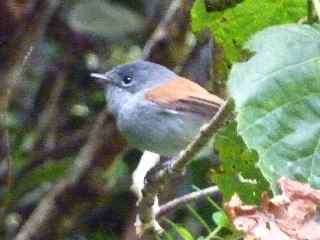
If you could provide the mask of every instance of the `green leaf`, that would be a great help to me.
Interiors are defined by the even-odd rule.
[[[256,54],[247,62],[235,65],[231,71],[229,83],[229,90],[236,103],[238,130],[248,147],[257,151],[260,159],[258,165],[264,175],[271,183],[274,191],[276,190],[276,181],[281,176],[309,183],[316,188],[320,188],[320,98],[320,35],[319,26],[297,25],[292,24],[269,28],[255,35],[245,47]]]
[[[228,218],[226,214],[224,212],[220,211],[216,212],[214,212],[212,216],[213,221],[219,226],[224,227],[228,227],[230,223]]]
[[[112,3],[108,1],[96,0],[83,0],[73,8],[70,12],[68,16],[68,23],[74,30],[85,33],[94,34],[99,36],[108,37],[118,37],[125,34],[135,31],[143,27],[143,22],[142,17],[128,9],[122,6]]]
[[[1,116],[0,121],[0,128],[9,129],[18,129],[20,127],[18,119],[16,115],[10,112],[9,112],[6,114]]]
[[[184,240],[193,240],[193,237],[189,231],[185,228],[179,225],[177,225],[175,229]]]
[[[175,229],[175,230],[179,235],[179,236],[185,240],[192,240],[194,239],[191,233],[184,227],[178,224],[176,224],[170,220],[168,219],[166,219],[166,223],[167,221],[171,226],[171,227]]]
[[[196,239],[198,240],[205,240],[205,237],[203,236],[201,236]]]
[[[219,69],[223,68],[226,72],[228,67],[231,63],[247,58],[247,54],[242,49],[243,44],[255,33],[269,26],[285,23],[292,23],[307,15],[307,0],[245,0],[235,5],[234,7],[228,8],[223,11],[207,12],[204,0],[196,0],[191,13],[192,15],[192,28],[194,33],[198,34],[207,28],[211,30],[216,40],[223,48],[225,53],[224,57],[219,56]]]
[[[228,125],[217,134],[215,142],[215,148],[219,155],[221,163],[221,169],[213,173],[211,179],[218,185],[226,200],[230,199],[234,193],[238,193],[243,201],[250,204],[254,204],[259,202],[261,193],[268,190],[268,184],[262,175],[259,169],[255,167],[257,160],[257,153],[248,150],[241,137],[236,134],[236,123],[234,122]]]
[[[37,168],[33,171],[21,181],[16,183],[15,188],[14,194],[18,195],[22,192],[26,191],[26,189],[32,189],[37,188],[40,184],[45,184],[56,181],[65,174],[68,169],[72,163],[73,162],[69,159],[66,159],[55,162],[56,161],[48,161],[46,164],[39,168]],[[15,195],[12,196],[16,197]]]

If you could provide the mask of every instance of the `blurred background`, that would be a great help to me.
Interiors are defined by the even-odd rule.
[[[71,0],[67,1],[51,0],[1,0],[0,6],[0,239],[90,239],[94,240],[107,239],[137,239],[134,227],[136,197],[130,192],[131,174],[138,163],[141,153],[127,145],[125,141],[117,132],[112,117],[106,111],[103,91],[89,76],[91,72],[103,72],[118,64],[126,63],[141,58],[162,64],[206,87],[220,96],[224,97],[224,85],[218,79],[214,79],[216,53],[220,50],[215,48],[213,40],[205,33],[196,36],[192,34],[190,13],[194,0]],[[208,175],[214,164],[214,159],[199,159],[193,162],[186,176],[178,179],[160,195],[162,202],[194,190],[192,186],[203,188],[212,184]],[[190,205],[166,216],[165,226],[171,221],[184,225],[196,236],[202,235],[204,227],[200,219],[210,219],[213,209],[207,201]],[[168,226],[168,232],[172,231],[173,239],[178,239],[176,233]]]

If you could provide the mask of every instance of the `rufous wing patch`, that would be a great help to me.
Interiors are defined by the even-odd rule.
[[[185,78],[180,77],[173,80],[167,82],[163,86],[158,86],[147,92],[146,91],[145,98],[148,100],[163,106],[167,108],[172,109],[188,112],[195,112],[207,116],[211,116],[217,112],[224,100],[210,93],[199,85]]]

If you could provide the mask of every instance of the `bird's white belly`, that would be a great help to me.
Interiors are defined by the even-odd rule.
[[[141,101],[137,103],[133,102],[130,104],[125,106],[122,112],[118,117],[117,122],[120,131],[126,136],[129,143],[141,150],[147,150],[158,153],[164,156],[172,156],[178,153],[190,143],[197,134],[200,128],[206,121],[202,116],[199,116],[192,113],[178,112],[174,110],[165,110],[156,104],[149,102],[144,102],[142,105]],[[136,104],[136,107],[132,107],[132,104]]]

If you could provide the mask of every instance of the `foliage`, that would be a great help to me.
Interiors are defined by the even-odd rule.
[[[197,34],[208,28],[212,33],[217,42],[223,48],[225,56],[219,59],[218,62],[221,74],[226,74],[227,69],[233,62],[242,60],[247,58],[247,54],[242,49],[244,44],[254,33],[267,27],[273,25],[298,21],[302,17],[306,16],[307,13],[306,0],[283,0],[279,1],[269,0],[244,0],[230,8],[228,8],[223,11],[207,12],[204,0],[196,0],[196,1],[192,10],[192,29],[195,34]]]
[[[319,39],[320,33],[317,26],[312,27],[307,25],[284,25],[266,29],[253,37],[245,47],[256,54],[247,62],[234,65],[230,75],[229,84],[230,93],[235,100],[239,133],[250,148],[257,150],[259,157],[258,165],[275,190],[276,180],[281,176],[286,176],[290,178],[309,183],[313,186],[320,188],[319,135],[320,78],[320,72],[319,63],[320,57]]]
[[[168,224],[171,225],[171,226],[178,234],[183,240],[194,240],[194,239],[191,233],[184,227],[180,225],[176,224],[168,219],[167,220]]]
[[[222,211],[216,211],[218,212],[214,212],[212,216],[213,221],[218,225],[216,226],[224,227],[228,227],[230,224],[229,220],[226,214]]]
[[[237,124],[233,122],[219,132],[215,140],[215,148],[219,155],[221,163],[220,168],[212,173],[211,177],[214,183],[218,185],[220,190],[222,191],[225,199],[227,201],[232,197],[234,193],[238,193],[245,202],[252,203],[256,203],[259,201],[261,193],[268,190],[268,183],[266,182],[259,169],[255,166],[258,160],[257,155],[254,151],[248,150],[241,137],[237,133],[236,128]]]
[[[200,240],[221,239],[220,234],[225,239],[234,240],[239,239],[239,233],[234,230],[231,224],[227,215],[222,208],[216,205],[210,197],[208,197],[207,201],[211,206],[210,210],[216,210],[212,215],[212,219],[207,219],[202,215],[200,213],[198,208],[198,210],[192,206],[188,205],[188,209],[199,223],[203,226],[206,231],[206,235],[204,234],[200,236],[196,237],[189,231],[187,227],[181,224],[177,224],[166,218],[165,220],[171,228],[165,231],[164,238],[168,240],[175,239],[179,236],[182,240],[194,240],[192,239]],[[173,232],[170,231],[172,228]]]
[[[21,82],[12,85],[10,103],[7,111],[0,107],[0,155],[7,150],[1,134],[9,130],[12,165],[12,186],[4,185],[6,179],[5,164],[0,160],[0,236],[10,240],[28,224],[35,212],[44,212],[30,231],[40,239],[135,239],[133,222],[136,200],[130,191],[131,175],[141,155],[140,151],[134,150],[123,153],[125,146],[116,140],[115,125],[107,116],[102,124],[99,120],[105,110],[105,97],[103,91],[89,78],[90,72],[102,72],[116,65],[140,58],[148,51],[155,51],[149,56],[167,56],[166,52],[179,57],[180,45],[186,53],[193,52],[188,56],[181,56],[179,62],[161,58],[162,64],[184,70],[192,65],[206,70],[212,65],[213,77],[208,85],[219,85],[221,79],[228,80],[228,93],[236,102],[235,121],[231,121],[217,133],[213,147],[209,151],[215,151],[214,157],[206,152],[191,164],[187,176],[173,183],[170,190],[164,189],[161,201],[190,191],[192,184],[203,187],[216,183],[224,196],[188,204],[167,218],[158,219],[165,229],[164,239],[202,240],[217,239],[241,239],[241,233],[236,231],[222,205],[236,192],[246,204],[257,204],[262,192],[276,189],[276,181],[281,176],[309,183],[316,188],[320,187],[319,119],[320,61],[320,25],[297,25],[308,15],[316,15],[307,6],[307,0],[195,0],[191,13],[192,31],[197,37],[208,28],[213,37],[214,49],[209,38],[194,45],[189,37],[186,5],[191,6],[192,1],[148,0],[79,0],[63,1],[51,18],[46,20],[41,14],[46,2],[56,1],[20,1],[2,0],[0,4],[0,50],[3,54],[0,69],[3,77],[0,82],[20,74]],[[27,55],[20,53],[21,44],[10,44],[10,39],[15,40],[27,33],[37,35],[37,31],[30,31],[36,21],[43,21],[46,29],[34,43]],[[13,61],[7,61],[6,55],[23,58],[22,66],[15,66]],[[179,21],[159,24],[164,15],[176,17]],[[83,171],[79,178],[73,178],[74,171],[69,168]],[[21,45],[28,45],[33,36],[26,36]],[[172,15],[178,3],[183,5],[179,11]],[[97,126],[101,127],[100,134],[92,135]],[[159,41],[157,47],[149,47],[153,41]],[[165,33],[171,33],[170,38],[163,38]],[[153,34],[157,26],[161,31]],[[42,227],[40,231],[36,229],[38,225]],[[1,106],[3,97],[0,91]],[[24,12],[27,18],[21,17]]]
[[[320,54],[319,31],[319,25],[313,25],[284,24],[294,22],[307,15],[307,1],[253,1],[249,0],[237,1],[230,6],[210,12],[206,0],[197,0],[192,10],[193,32],[197,34],[208,27],[224,52],[224,55],[218,59],[219,74],[226,73],[230,63],[244,61],[233,65],[228,81],[228,89],[231,96],[236,102],[236,118],[238,127],[233,123],[218,133],[215,142],[215,148],[219,154],[221,167],[210,176],[217,184],[227,200],[235,193],[239,194],[245,202],[258,203],[261,193],[269,189],[264,177],[268,180],[273,191],[277,191],[277,180],[282,176],[309,183],[315,188],[320,188],[319,155],[319,96],[319,58]],[[214,9],[215,1],[210,1],[211,9]],[[283,24],[278,26],[268,27],[276,24]]]
[[[206,9],[204,0],[197,0],[194,5],[192,12],[192,19],[193,23],[192,28],[195,33],[202,32],[205,28],[209,28],[218,42],[222,45],[229,60],[233,62],[241,59],[241,49],[243,45],[252,35],[252,34],[269,26],[284,23],[294,22],[307,15],[306,1],[300,0],[281,0],[283,1],[265,0],[258,1],[254,0],[245,0],[237,4],[233,7],[223,11],[207,12]]]

